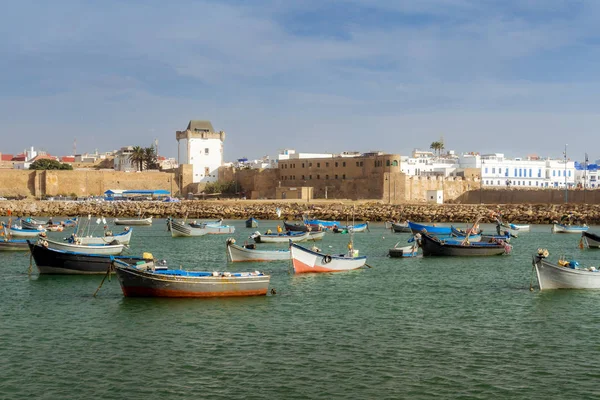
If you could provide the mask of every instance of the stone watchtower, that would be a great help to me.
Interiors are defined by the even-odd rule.
[[[188,125],[185,131],[176,131],[176,138],[178,142],[178,164],[190,164],[192,167],[192,179],[193,183],[203,183],[214,182],[218,180],[218,170],[223,163],[223,144],[225,137],[225,132],[221,131],[215,132],[210,121],[196,120],[191,120]]]

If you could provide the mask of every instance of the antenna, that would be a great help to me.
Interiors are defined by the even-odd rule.
[[[73,145],[73,156],[77,155],[76,154],[77,144],[77,140],[78,139],[74,138]]]

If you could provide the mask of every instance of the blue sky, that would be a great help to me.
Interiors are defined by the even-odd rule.
[[[414,148],[424,149],[442,137],[447,148],[462,152],[501,152],[511,156],[537,155],[560,157],[567,142],[569,158],[582,159],[586,150],[592,159],[600,158],[595,146],[600,125],[600,29],[600,2],[593,0],[453,0],[377,1],[355,0],[293,2],[282,0],[234,1],[33,1],[23,0],[4,3],[0,19],[0,152],[15,153],[32,145],[59,155],[70,154],[76,137],[78,152],[111,150],[127,145],[149,145],[158,138],[160,154],[177,156],[175,131],[184,129],[190,119],[209,119],[217,130],[226,130],[225,159],[274,155],[282,148],[311,152],[372,151],[407,154]]]

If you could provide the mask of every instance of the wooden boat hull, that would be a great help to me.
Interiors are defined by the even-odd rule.
[[[421,232],[425,231],[430,234],[441,235],[448,235],[448,236],[452,234],[452,227],[440,227],[429,225],[419,224],[408,220],[408,224],[413,234],[421,233]]]
[[[275,234],[261,234],[257,232],[250,237],[257,243],[289,243],[290,241],[295,242],[300,242],[308,240],[310,237],[310,232],[304,232]]]
[[[356,232],[365,232],[368,228],[368,223],[363,223],[351,225],[343,225],[338,221],[313,220],[305,220],[304,223],[309,226],[314,230],[321,229],[332,229],[336,226],[340,231],[345,230]]]
[[[131,267],[125,267],[115,264],[116,273],[120,282],[124,296],[129,297],[186,297],[190,298],[217,297],[262,296],[267,294],[270,276],[261,274],[253,275],[249,273],[213,276],[202,276],[168,275],[159,271],[153,272]]]
[[[30,218],[20,219],[20,223],[23,229],[34,230],[43,230],[46,223]]]
[[[588,232],[582,232],[582,240],[587,243],[587,247],[592,248],[600,248],[600,235]]]
[[[81,244],[86,245],[98,245],[107,244],[112,242],[116,240],[121,244],[129,244],[131,237],[132,233],[132,229],[123,232],[116,235],[102,236],[89,236],[77,237],[81,242]]]
[[[366,263],[366,256],[356,257],[331,255],[313,251],[293,243],[290,247],[292,262],[295,273],[310,273],[339,272],[353,270],[363,267]]]
[[[227,249],[231,262],[264,262],[271,261],[290,260],[290,253],[289,249],[273,250],[261,250],[239,246],[228,241],[227,244]]]
[[[424,256],[487,256],[502,255],[510,251],[510,245],[499,243],[472,243],[468,245],[463,245],[456,243],[445,243],[438,239],[422,233],[421,242],[421,248],[422,246]]]
[[[125,245],[121,244],[109,245],[111,244],[91,245],[81,245],[69,243],[59,242],[47,239],[43,239],[48,243],[48,247],[58,250],[69,252],[82,253],[87,254],[110,255],[118,255],[122,253],[124,249]]]
[[[579,233],[586,232],[589,228],[588,226],[584,225],[571,225],[557,224],[553,224],[552,229],[552,233]]]
[[[0,240],[0,251],[29,251],[29,247],[26,239],[12,239],[10,240]]]
[[[258,220],[257,220],[254,218],[249,218],[249,219],[245,221],[245,224],[246,228],[257,228],[258,226]]]
[[[114,219],[114,224],[117,225],[140,226],[148,226],[152,225],[152,217],[147,217],[149,218],[137,219]]]
[[[234,226],[224,225],[215,225],[207,224],[205,228],[207,234],[232,234],[236,231]]]
[[[196,228],[177,222],[178,221],[169,220],[169,229],[173,238],[180,237],[192,237],[203,236],[207,234],[206,229],[202,228]]]
[[[119,256],[112,256],[88,254],[68,252],[47,248],[41,245],[29,242],[29,248],[40,274],[75,274],[80,275],[101,274],[105,274],[110,267],[113,259],[117,259],[130,264],[134,264],[141,261],[146,261],[141,257]]]
[[[556,264],[549,262],[542,258],[535,255],[533,260],[540,290],[557,289],[600,289],[600,272],[596,271],[588,271],[580,269],[575,269],[568,267],[562,267]]]

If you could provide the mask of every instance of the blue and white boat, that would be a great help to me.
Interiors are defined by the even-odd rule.
[[[554,233],[579,233],[586,232],[590,228],[586,225],[578,225],[564,224],[557,223],[553,224],[551,232]]]
[[[310,220],[308,219],[304,219],[304,224],[309,226],[314,229],[324,229],[335,230],[333,229],[351,231],[355,233],[358,232],[363,232],[367,230],[369,225],[368,222],[358,224],[350,225],[344,225],[338,221],[330,221],[315,219]]]

